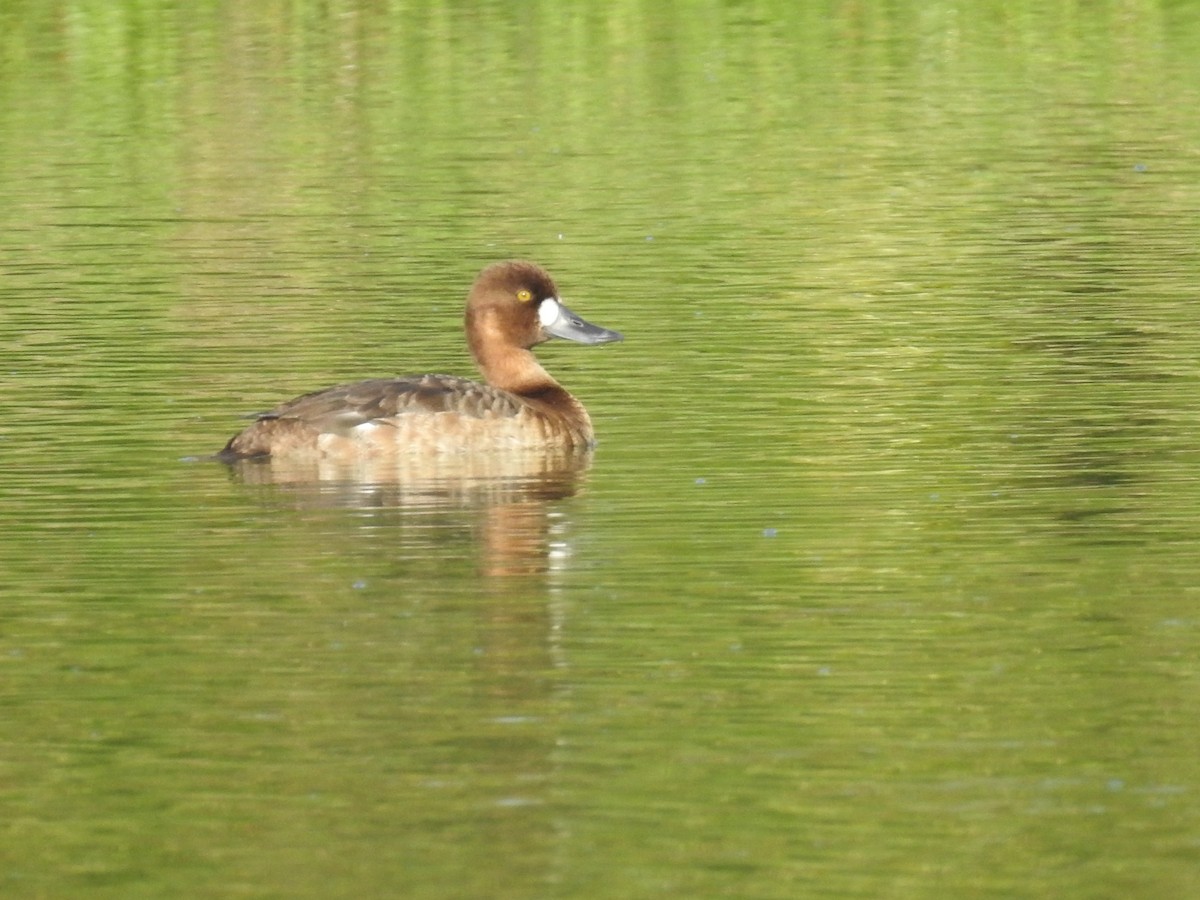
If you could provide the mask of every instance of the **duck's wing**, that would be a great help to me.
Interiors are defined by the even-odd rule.
[[[464,378],[442,375],[422,375],[388,379],[374,379],[331,387],[303,395],[254,417],[259,420],[297,420],[321,433],[347,434],[356,427],[368,423],[389,424],[405,416],[450,413],[471,418],[503,418],[517,415],[522,405],[510,394]]]

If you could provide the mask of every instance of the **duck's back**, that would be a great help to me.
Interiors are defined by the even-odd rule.
[[[229,460],[256,457],[316,454],[320,456],[359,455],[392,452],[434,452],[566,445],[587,446],[592,442],[590,422],[580,406],[567,396],[583,417],[558,415],[557,404],[524,398],[469,379],[445,375],[422,375],[389,379],[374,379],[341,385],[305,394],[257,416],[256,421],[229,441],[219,457]]]

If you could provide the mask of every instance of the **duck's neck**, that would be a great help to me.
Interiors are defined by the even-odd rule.
[[[498,353],[490,352],[482,347],[476,347],[474,355],[476,363],[486,382],[493,387],[524,397],[533,397],[556,390],[566,392],[561,386],[541,365],[530,350],[508,348]]]

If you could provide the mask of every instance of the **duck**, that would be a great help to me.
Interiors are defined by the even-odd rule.
[[[532,348],[555,337],[591,346],[624,340],[621,333],[588,322],[564,305],[552,276],[540,265],[526,260],[507,260],[486,266],[474,280],[467,297],[464,322],[467,344],[484,382],[451,375],[425,374],[364,380],[309,392],[252,417],[255,421],[228,441],[216,458],[227,463],[255,459],[329,459],[350,460],[413,453],[466,453],[508,449],[589,450],[596,444],[593,425],[585,407],[539,364]]]

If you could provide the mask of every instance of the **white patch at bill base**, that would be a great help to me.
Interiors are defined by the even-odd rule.
[[[554,298],[547,298],[539,305],[538,312],[539,321],[544,326],[549,326],[558,320],[560,313],[560,302]]]

